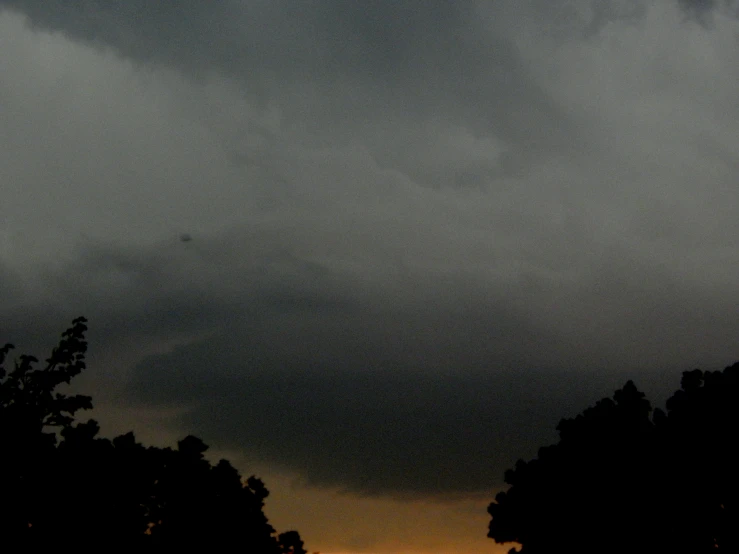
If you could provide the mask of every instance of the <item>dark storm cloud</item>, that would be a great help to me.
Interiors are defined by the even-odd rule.
[[[10,0],[2,4],[27,14],[33,25],[65,33],[75,39],[114,49],[123,55],[138,60],[172,64],[188,71],[215,71],[253,82],[268,82],[274,78],[273,86],[284,87],[293,79],[301,83],[328,81],[332,83],[355,79],[367,85],[397,82],[432,72],[438,62],[448,65],[450,59],[468,66],[475,44],[467,45],[473,3],[428,2],[422,11],[411,1],[358,3],[330,0],[295,3],[285,0],[270,2],[241,2],[227,1],[210,4],[194,1],[182,1],[163,4],[138,1],[123,4],[112,1],[90,3],[81,1],[24,2]],[[474,42],[481,39],[479,30],[469,38]]]
[[[177,2],[164,4],[145,2],[27,2],[9,0],[0,3],[26,14],[34,26],[66,33],[74,39],[106,47],[135,60],[170,65],[194,75],[221,74],[240,82],[257,102],[277,102],[294,128],[306,130],[314,143],[343,144],[360,134],[380,164],[395,167],[428,184],[479,184],[502,172],[510,171],[540,151],[569,149],[577,146],[562,138],[569,124],[530,77],[513,43],[495,30],[508,16],[476,2],[425,1],[422,9],[414,1],[361,3],[330,0],[307,2]],[[488,162],[459,176],[459,170],[418,167],[416,161],[398,155],[399,151],[430,151],[437,128],[418,129],[418,121],[426,119],[439,125],[465,126],[481,137],[500,136],[508,147],[512,168]],[[396,121],[391,133],[384,127],[387,120]]]
[[[678,3],[686,18],[701,25],[707,29],[713,29],[715,24],[715,14],[720,13],[730,17],[739,18],[739,3],[735,0],[678,0]]]
[[[74,316],[89,317],[92,358],[114,360],[119,400],[155,409],[183,409],[175,432],[198,432],[216,448],[232,447],[250,460],[277,465],[313,483],[375,493],[471,492],[499,485],[504,469],[552,439],[558,418],[575,414],[632,377],[656,399],[677,386],[681,369],[722,366],[736,360],[739,202],[736,192],[736,23],[723,18],[712,32],[686,21],[677,3],[641,2],[285,2],[1,2],[29,16],[34,33],[17,17],[3,12],[0,93],[7,109],[0,111],[0,182],[10,215],[6,228],[0,286],[3,339],[44,349]],[[70,254],[71,234],[83,226],[97,237]]]
[[[693,10],[697,12],[705,12],[713,10],[719,3],[717,0],[679,0],[679,4],[687,10]]]
[[[443,373],[423,372],[424,358],[381,360],[386,351],[363,357],[362,352],[330,352],[331,361],[293,353],[277,363],[270,357],[267,344],[252,344],[247,338],[239,340],[244,346],[242,363],[223,353],[234,347],[227,341],[198,344],[171,355],[145,360],[137,369],[134,396],[160,405],[167,401],[190,408],[181,423],[221,445],[239,449],[250,459],[288,470],[310,484],[373,494],[430,494],[484,492],[502,484],[502,470],[512,465],[517,456],[533,456],[538,445],[552,442],[557,419],[587,405],[619,383],[618,377],[529,368],[514,372],[493,366],[486,372],[470,372],[460,355]],[[327,356],[326,344],[312,346]],[[419,367],[409,372],[405,364]]]
[[[1,4],[27,14],[34,25],[68,34],[72,38],[115,49],[125,56],[177,65],[190,71],[207,68],[251,81],[280,77],[279,86],[284,86],[286,74],[301,81],[343,80],[351,75],[368,85],[378,81],[402,81],[410,74],[428,73],[446,57],[467,64],[474,45],[465,44],[481,40],[480,29],[471,28],[474,2],[454,4],[438,0],[425,3],[422,11],[413,1],[358,3],[330,0],[299,2],[280,0],[269,2],[240,2],[229,0],[212,4],[193,1],[180,1],[163,4],[137,1],[127,3],[70,1],[33,2],[10,0]]]
[[[35,329],[32,318],[61,326],[70,309],[81,310],[89,317],[92,353],[133,337],[145,344],[182,333],[191,337],[183,345],[138,358],[122,398],[136,406],[184,409],[176,427],[202,435],[208,443],[242,452],[246,459],[284,469],[313,484],[375,494],[427,494],[483,492],[501,484],[504,469],[555,438],[554,428],[560,417],[576,413],[632,378],[658,397],[674,387],[691,354],[705,358],[730,351],[736,325],[730,310],[683,283],[671,281],[659,269],[634,259],[612,261],[568,290],[555,291],[548,279],[533,273],[521,281],[483,285],[472,273],[385,275],[382,287],[375,286],[365,275],[280,250],[278,236],[252,232],[195,246],[199,240],[137,252],[101,247],[84,253],[73,265],[43,276],[38,285],[45,295],[22,302],[28,318],[16,319],[20,311],[5,310],[6,320],[19,322],[10,334],[29,335],[20,325]],[[554,323],[545,302],[561,302]],[[713,334],[710,338],[690,335],[696,327]],[[631,275],[635,263],[642,273]]]
[[[558,37],[557,42],[592,36],[610,23],[642,19],[650,3],[642,0],[566,2],[448,2],[441,0],[419,4],[411,0],[363,3],[340,0],[252,2],[113,2],[3,0],[0,4],[27,15],[33,26],[62,32],[73,39],[107,48],[133,60],[171,66],[197,77],[220,75],[238,81],[247,95],[258,103],[278,105],[290,127],[305,134],[313,144],[341,145],[359,136],[380,165],[397,169],[428,186],[486,186],[494,178],[518,173],[534,159],[547,155],[569,155],[586,150],[590,144],[577,131],[575,124],[534,78],[514,38],[535,26],[536,32]],[[472,160],[459,166],[428,163],[438,146],[433,139],[447,127],[461,126],[478,137],[489,138],[504,154],[495,159]],[[709,13],[715,4],[707,0],[680,0],[687,11]]]

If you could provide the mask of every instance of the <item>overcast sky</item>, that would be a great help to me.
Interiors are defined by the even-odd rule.
[[[275,505],[278,521],[296,522],[312,550],[364,552],[447,551],[496,547],[486,538],[486,507],[508,466],[556,439],[555,426],[632,379],[659,405],[679,384],[680,371],[697,367],[715,370],[738,360],[739,194],[739,3],[729,0],[546,0],[442,1],[265,0],[175,1],[0,0],[0,338],[41,355],[76,315],[89,318],[90,368],[85,378],[109,433],[133,429],[148,440],[172,440],[191,432],[251,468],[273,475],[272,498],[299,497],[306,506],[354,506],[368,521],[343,520],[340,531],[308,514],[289,520],[290,506]],[[424,538],[389,522],[425,510],[449,524]]]

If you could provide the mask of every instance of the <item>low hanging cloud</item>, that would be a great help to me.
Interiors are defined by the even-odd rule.
[[[0,116],[0,175],[6,206],[0,267],[4,340],[41,347],[77,314],[89,317],[92,358],[121,360],[108,377],[122,406],[178,411],[174,431],[200,433],[209,444],[299,476],[311,484],[374,494],[473,494],[500,486],[504,469],[556,438],[558,418],[576,413],[632,378],[658,402],[678,386],[680,371],[697,366],[717,368],[735,361],[738,217],[736,141],[739,137],[737,22],[727,4],[675,2],[522,2],[372,2],[169,2],[1,2],[0,94],[6,107]],[[710,11],[712,25],[698,25],[685,13]]]
[[[90,316],[93,350],[110,348],[123,338],[142,336],[142,342],[182,335],[192,337],[166,351],[140,357],[128,374],[121,397],[130,406],[179,410],[176,428],[199,434],[211,444],[241,452],[245,459],[296,474],[308,483],[370,494],[426,495],[483,493],[501,485],[502,471],[520,457],[533,455],[537,447],[555,440],[554,426],[632,378],[660,401],[679,383],[679,373],[692,358],[714,361],[731,357],[737,326],[731,308],[684,282],[673,280],[645,264],[638,276],[630,274],[635,260],[612,261],[590,279],[584,277],[559,292],[559,306],[547,307],[553,294],[551,278],[536,273],[482,280],[480,274],[399,268],[392,276],[386,263],[379,274],[278,249],[282,237],[255,231],[198,245],[198,239],[149,252],[92,251],[42,286],[48,294],[34,312],[60,314],[74,306]]]

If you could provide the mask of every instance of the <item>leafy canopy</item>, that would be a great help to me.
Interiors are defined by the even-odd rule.
[[[262,481],[253,476],[244,481],[236,469],[225,459],[213,465],[203,456],[209,447],[200,439],[191,435],[178,442],[177,448],[143,447],[131,432],[110,439],[98,437],[99,427],[95,419],[80,423],[74,418],[78,411],[93,408],[90,396],[64,394],[55,390],[85,370],[87,320],[79,316],[64,333],[44,365],[37,367],[38,358],[23,354],[6,370],[5,363],[14,345],[7,344],[0,349],[0,488],[0,532],[8,543],[51,546],[64,543],[85,550],[118,548],[209,548],[239,545],[247,551],[263,554],[306,554],[300,535],[294,530],[277,535],[264,513],[264,501],[269,493]]]

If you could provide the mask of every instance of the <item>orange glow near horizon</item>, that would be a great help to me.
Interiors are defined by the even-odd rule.
[[[263,480],[270,493],[266,501],[265,512],[272,526],[279,532],[297,529],[309,553],[336,554],[460,554],[479,553],[506,554],[514,544],[499,545],[486,536],[490,519],[487,509],[497,490],[473,497],[453,499],[394,499],[387,496],[365,496],[301,484],[296,478],[264,465],[256,464],[241,457],[238,452],[213,449],[206,456],[213,461],[223,458],[230,460],[244,477],[255,475]],[[131,427],[143,429],[136,437],[148,444],[173,444],[179,437],[162,425],[141,425],[149,414],[115,408],[103,402],[96,408],[109,436]]]
[[[324,554],[466,554],[472,552],[484,552],[492,554],[506,554],[514,544],[499,545],[486,536],[490,517],[486,510],[494,495],[447,501],[429,499],[401,500],[384,497],[368,497],[300,485],[289,477],[264,471],[262,477],[271,492],[265,510],[273,526],[279,530],[298,529],[308,551]]]

